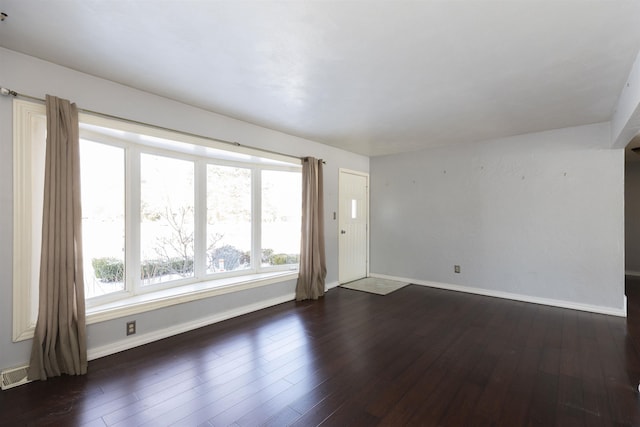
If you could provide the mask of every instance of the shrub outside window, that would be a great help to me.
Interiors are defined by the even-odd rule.
[[[247,270],[251,268],[252,215],[252,171],[248,168],[207,164],[207,185],[206,272],[209,274]]]
[[[301,212],[301,205],[300,196],[302,192],[300,174],[295,172],[285,171],[262,170],[262,222],[261,226],[262,238],[262,248],[261,261],[263,267],[299,264],[300,233],[295,231],[300,230]]]
[[[85,298],[92,298],[125,290],[124,274],[125,220],[125,156],[123,147],[112,146],[81,139],[81,158],[84,163],[92,166],[81,168],[81,178],[83,225],[83,254],[85,277]]]

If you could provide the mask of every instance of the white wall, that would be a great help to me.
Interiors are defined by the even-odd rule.
[[[609,124],[598,124],[444,148],[435,148],[420,152],[371,158],[371,272],[450,288],[615,314],[624,314],[624,168],[623,150],[612,150]],[[461,265],[461,274],[454,274],[454,264]]]
[[[337,283],[337,226],[331,213],[338,210],[338,169],[343,168],[369,172],[369,158],[232,119],[65,68],[8,50],[0,48],[0,84],[24,94],[42,98],[48,93],[76,102],[80,108],[91,110],[205,136],[240,142],[245,145],[272,150],[295,156],[312,156],[325,159],[325,219],[327,263],[328,270],[327,284]],[[12,101],[9,97],[0,97],[0,218],[0,370],[27,363],[31,344],[30,340],[13,344],[11,337],[12,322]],[[253,309],[264,301],[274,301],[293,296],[295,280],[176,306],[136,316],[138,328],[137,340],[151,339],[162,336],[165,332],[198,326],[213,320],[223,314]],[[91,325],[88,329],[89,354],[98,355],[125,348],[133,341],[125,339],[124,318]]]
[[[623,86],[611,118],[611,139],[614,148],[624,148],[634,136],[640,132],[640,51],[636,57],[635,61]]]

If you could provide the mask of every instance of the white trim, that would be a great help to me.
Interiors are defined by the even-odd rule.
[[[377,274],[372,274],[369,276],[373,277],[404,282],[414,284],[441,289],[474,294],[485,296],[494,297],[544,305],[602,314],[623,317],[627,317],[627,302],[625,295],[623,299],[623,307],[619,309],[612,307],[578,303],[569,301],[544,298],[493,290],[472,287],[461,285],[451,284],[429,281]]]
[[[91,349],[87,352],[88,360],[92,360],[127,350],[162,339],[166,338],[229,319],[276,305],[295,300],[295,294],[291,293],[286,295],[247,305],[203,318],[144,334],[127,338]]]
[[[194,161],[194,223],[195,229],[205,230],[203,235],[194,235],[194,255],[200,253],[205,253],[207,245],[207,229],[206,206],[201,206],[201,204],[206,204],[207,198],[207,163],[202,159],[198,159]],[[204,276],[206,272],[206,257],[194,256],[194,275],[200,277]]]
[[[32,161],[32,123],[35,118],[46,118],[46,110],[44,105],[13,99],[13,106],[13,254],[13,319],[12,338],[14,342],[33,337],[37,314],[37,301],[34,295],[37,291],[39,277],[32,264],[36,253],[39,259],[40,248],[33,241],[33,222],[32,215],[34,208],[33,203],[34,185],[33,180],[34,174],[31,169]]]
[[[251,172],[251,213],[252,217],[251,222],[251,260],[256,262],[256,268],[261,268],[262,250],[262,173],[259,169],[253,168]]]
[[[357,175],[369,178],[369,173],[367,172],[358,171],[350,169],[344,168],[339,168],[339,172],[353,174],[353,175]]]
[[[325,283],[325,292],[329,291],[330,290],[339,286],[339,282],[337,281],[329,283]]]

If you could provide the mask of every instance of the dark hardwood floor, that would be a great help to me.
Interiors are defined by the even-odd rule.
[[[406,426],[524,426],[640,426],[640,407],[637,386],[640,379],[640,280],[627,282],[629,302],[628,319],[433,289],[411,285],[384,297],[346,289],[333,289],[319,302],[287,303],[90,362],[88,375],[80,377],[61,377],[0,392],[0,425],[177,426],[317,426]]]

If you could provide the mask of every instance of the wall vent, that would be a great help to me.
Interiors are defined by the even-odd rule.
[[[4,390],[12,388],[26,383],[31,382],[27,377],[28,371],[28,366],[23,366],[21,367],[5,370],[1,372],[1,389]]]

